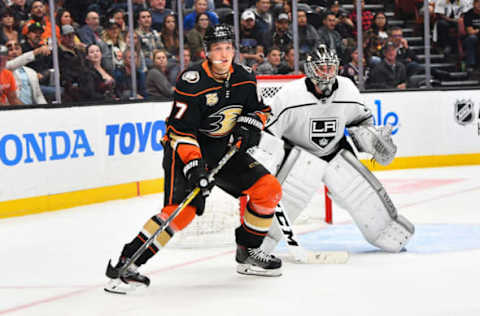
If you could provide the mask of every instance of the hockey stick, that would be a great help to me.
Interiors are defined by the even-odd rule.
[[[192,202],[193,199],[197,196],[200,191],[200,187],[196,187],[195,189],[190,192],[187,196],[178,206],[175,210],[152,235],[133,255],[132,257],[127,260],[123,267],[121,267],[118,273],[119,276],[122,276],[127,270],[144,252],[154,241],[159,234],[163,232],[166,228],[181,211]],[[238,151],[238,147],[235,145],[230,148],[230,149],[219,162],[217,166],[209,173],[209,182],[212,182],[214,180],[214,176],[222,169],[234,154]]]
[[[285,238],[289,252],[293,255],[295,262],[299,263],[320,264],[342,264],[347,262],[349,258],[348,252],[344,251],[324,251],[316,252],[308,251],[299,244],[292,228],[290,220],[284,210],[280,201],[275,210],[275,217],[282,233]]]

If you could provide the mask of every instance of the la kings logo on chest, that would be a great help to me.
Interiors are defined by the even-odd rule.
[[[336,118],[324,118],[322,119],[311,119],[310,124],[310,138],[312,142],[324,150],[328,146],[335,137],[337,133],[338,126],[338,122]]]

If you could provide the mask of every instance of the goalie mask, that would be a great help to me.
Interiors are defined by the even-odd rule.
[[[209,27],[206,31],[203,41],[204,47],[205,53],[206,51],[207,57],[212,44],[220,42],[229,42],[234,43],[234,33],[230,25],[225,24],[221,24],[211,27]]]
[[[309,55],[308,55],[304,65],[305,74],[311,81],[321,89],[324,94],[328,95],[332,92],[332,87],[335,82],[338,71],[339,61],[337,54],[333,49],[329,51],[325,45],[322,44]]]

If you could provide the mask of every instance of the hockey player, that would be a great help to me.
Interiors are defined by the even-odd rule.
[[[368,242],[381,249],[390,252],[400,252],[414,233],[414,227],[409,221],[397,213],[396,209],[382,185],[369,170],[358,161],[351,146],[344,133],[346,127],[358,151],[372,154],[374,159],[384,165],[389,164],[395,156],[396,148],[391,139],[391,127],[374,127],[371,111],[364,105],[357,87],[347,78],[337,75],[339,62],[335,52],[327,50],[323,44],[307,58],[304,66],[306,77],[287,84],[278,92],[272,103],[272,116],[267,125],[267,130],[277,137],[264,133],[260,145],[261,150],[270,154],[269,159],[276,158],[270,170],[275,173],[282,184],[283,196],[280,204],[292,223],[307,205],[317,190],[321,179],[328,188],[332,199],[348,211]],[[283,235],[278,224],[282,225],[277,217],[262,245],[266,252],[271,253]],[[291,148],[284,156],[283,145],[279,138],[283,139]],[[257,156],[259,161],[264,161]]]
[[[161,212],[149,219],[135,238],[123,248],[118,262],[114,267],[109,263],[106,274],[112,280],[105,290],[116,293],[124,293],[122,283],[137,283],[149,286],[149,279],[137,272],[137,268],[144,264],[170,240],[176,232],[183,229],[194,219],[195,215],[202,215],[207,197],[212,184],[208,182],[208,170],[212,170],[229,149],[230,144],[240,144],[240,149],[227,163],[215,177],[214,184],[236,197],[247,194],[250,199],[240,226],[235,231],[237,247],[236,256],[238,273],[268,276],[281,276],[281,260],[264,252],[259,248],[272,223],[275,207],[281,198],[281,186],[277,180],[268,170],[246,153],[247,149],[258,144],[262,130],[271,110],[258,100],[256,87],[256,78],[251,70],[232,62],[234,57],[233,33],[229,25],[218,25],[208,30],[204,39],[208,59],[201,64],[188,69],[179,76],[176,85],[172,110],[167,120],[166,134],[163,140],[164,152],[163,166],[165,175],[164,194],[164,206]],[[185,198],[194,187],[201,187],[201,192],[171,223],[130,267],[124,275],[119,275],[119,271]]]

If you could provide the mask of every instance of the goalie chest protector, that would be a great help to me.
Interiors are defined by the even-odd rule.
[[[330,97],[319,100],[315,95],[308,91],[305,78],[292,81],[286,84],[277,94],[270,105],[272,109],[272,116],[267,126],[269,130],[277,136],[285,138],[319,157],[328,155],[338,150],[340,141],[344,136],[345,127],[353,126],[359,122],[363,122],[372,116],[371,111],[365,106],[357,88],[348,78],[337,76],[337,88]]]

